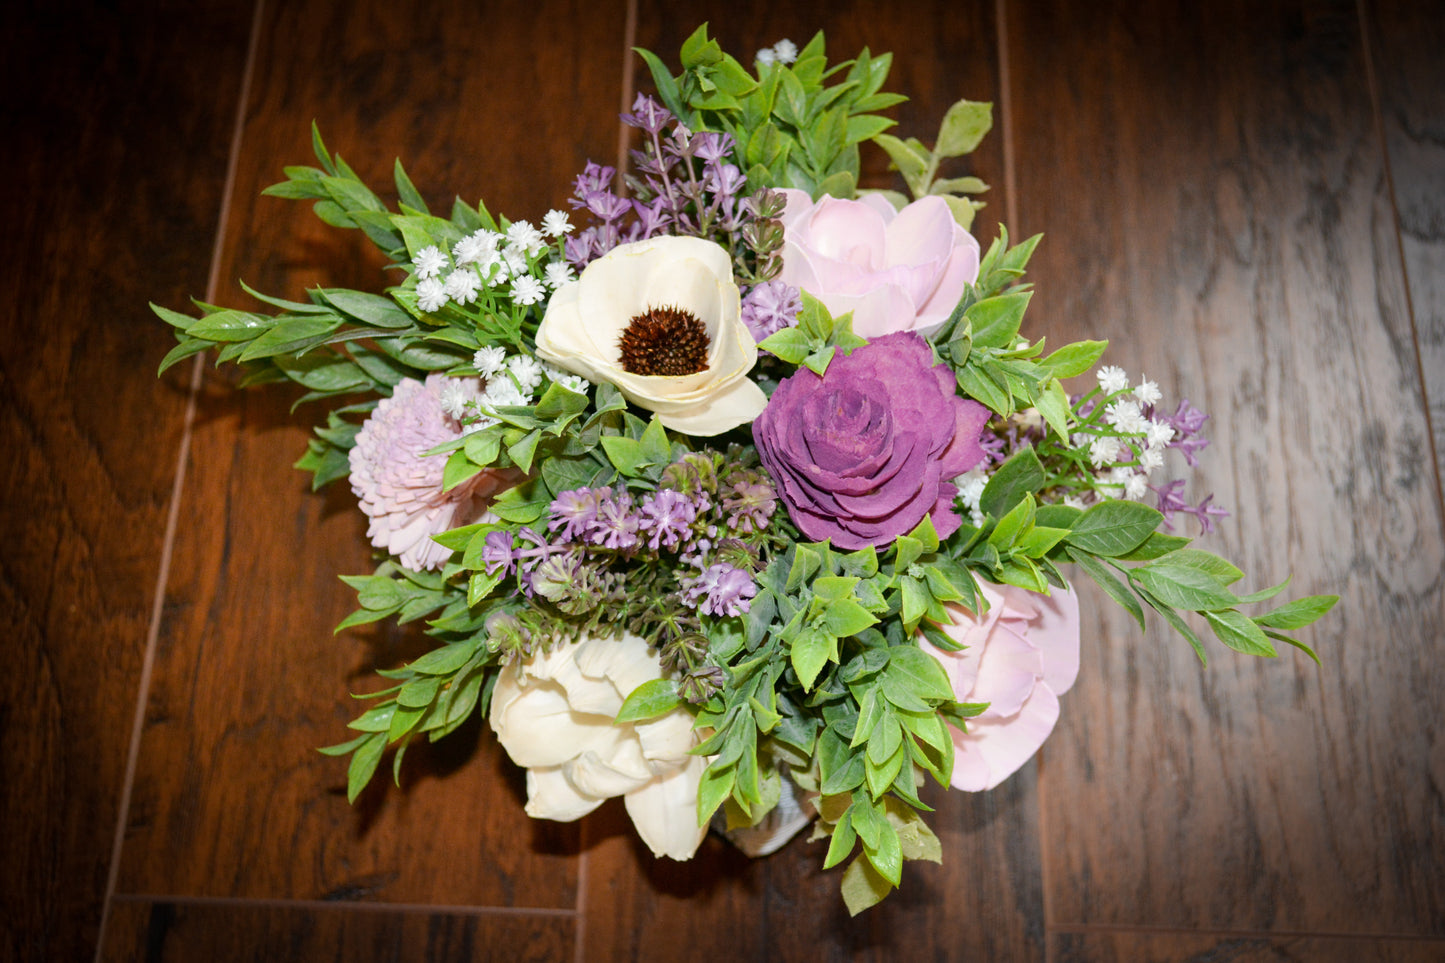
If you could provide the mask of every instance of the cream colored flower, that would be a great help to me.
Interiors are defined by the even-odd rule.
[[[697,792],[708,758],[688,754],[696,742],[690,712],[680,708],[647,722],[613,724],[625,697],[643,683],[662,676],[661,664],[643,639],[626,633],[620,640],[591,638],[553,648],[551,652],[505,668],[499,675],[492,698],[489,722],[513,762],[527,768],[528,816],[571,822],[592,811],[608,797],[621,795],[639,835],[654,853],[682,861],[691,858],[707,830],[697,825]]]
[[[756,342],[740,319],[740,294],[732,278],[730,254],[719,245],[700,238],[664,236],[619,246],[588,265],[577,281],[561,286],[551,298],[536,337],[537,356],[596,383],[611,382],[633,403],[657,413],[666,427],[696,436],[712,436],[753,420],[767,403],[762,390],[747,377],[757,358]],[[625,359],[622,342],[629,335],[640,348]],[[671,369],[687,373],[654,373]]]

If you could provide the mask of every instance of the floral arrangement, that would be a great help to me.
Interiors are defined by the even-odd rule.
[[[393,746],[395,772],[414,738],[440,739],[479,711],[526,776],[530,816],[571,821],[618,795],[653,853],[688,860],[713,822],[724,821],[750,851],[765,852],[812,818],[830,868],[854,855],[840,882],[855,914],[897,887],[904,859],[941,859],[918,792],[926,779],[968,790],[989,789],[1019,768],[1047,738],[1079,666],[1079,604],[1068,578],[1083,573],[1143,625],[1151,608],[1206,658],[1191,611],[1230,649],[1272,657],[1278,641],[1315,654],[1292,634],[1326,613],[1336,598],[1312,595],[1249,617],[1239,607],[1268,600],[1285,586],[1236,595],[1242,571],[1174,530],[1188,518],[1206,534],[1225,513],[1208,498],[1190,504],[1186,478],[1161,480],[1170,451],[1192,468],[1205,445],[1202,412],[1111,366],[1071,390],[1099,361],[1106,344],[1087,340],[1048,352],[1020,332],[1031,289],[1021,280],[1038,237],[1013,246],[1004,232],[984,253],[968,230],[985,186],[975,177],[939,178],[941,162],[970,153],[991,127],[990,104],[959,101],[945,115],[933,146],[889,135],[888,54],[828,65],[821,33],[800,50],[786,40],[758,54],[751,70],[723,52],[702,27],[682,46],[680,75],[644,50],[658,96],[640,96],[624,121],[639,132],[629,174],[591,163],[577,177],[569,211],[551,210],[535,226],[456,199],[448,217],[433,213],[397,163],[393,212],[314,134],[318,167],[292,167],[268,195],[312,201],[324,222],[361,231],[390,258],[396,282],[382,294],[319,288],[303,303],[255,294],[274,315],[200,305],[197,318],[155,307],[180,340],[161,368],[208,348],[249,371],[249,383],[292,381],[332,407],[298,464],[320,485],[349,478],[381,561],[373,574],[349,577],[360,607],[339,629],[382,620],[422,621],[435,649],[382,675],[389,681],[330,754],[347,755],[353,800]],[[857,187],[862,143],[885,150],[912,195]]]

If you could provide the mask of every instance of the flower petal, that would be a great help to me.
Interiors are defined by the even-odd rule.
[[[702,775],[709,760],[693,755],[685,765],[664,776],[659,776],[641,788],[626,795],[625,806],[639,835],[655,856],[666,856],[675,860],[686,860],[692,858],[708,829],[697,824],[697,796]]]
[[[527,784],[528,800],[525,811],[529,817],[563,821],[573,821],[593,811],[603,802],[604,798],[586,796],[579,793],[558,767],[533,767],[527,771]]]

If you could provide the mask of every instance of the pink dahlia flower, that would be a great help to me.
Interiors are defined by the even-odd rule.
[[[1054,589],[1049,597],[1012,586],[979,585],[990,607],[981,620],[961,606],[949,605],[953,624],[942,626],[947,635],[967,648],[945,653],[920,636],[919,646],[936,657],[947,671],[958,701],[991,704],[983,714],[968,721],[968,732],[952,731],[956,752],[951,784],[960,790],[979,791],[993,788],[1021,767],[1039,749],[1053,729],[1059,714],[1059,697],[1073,685],[1079,669],[1080,626],[1077,596],[1070,590]]]
[[[976,279],[980,265],[979,243],[959,225],[942,197],[925,197],[897,211],[878,194],[865,195],[857,201],[826,196],[814,203],[804,191],[783,190],[788,202],[782,217],[785,233],[783,268],[778,280],[805,291],[822,301],[834,317],[852,311],[854,332],[868,338],[899,331],[916,331],[927,336],[940,327],[958,304],[968,284]]]
[[[471,401],[481,399],[477,382],[455,380],[433,372],[424,383],[410,378],[399,382],[390,398],[382,400],[361,428],[349,456],[352,488],[369,520],[368,535],[373,545],[395,555],[400,565],[415,571],[439,568],[452,553],[432,540],[431,536],[476,521],[496,494],[515,485],[521,476],[513,469],[486,470],[448,491],[442,489],[447,455],[423,456],[426,451],[462,436],[462,425],[442,408],[441,393],[449,383],[458,385]]]

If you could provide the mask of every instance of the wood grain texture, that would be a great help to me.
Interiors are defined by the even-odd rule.
[[[549,963],[573,958],[575,920],[569,916],[533,914],[430,912],[420,910],[392,911],[377,908],[274,904],[256,905],[226,901],[192,903],[125,899],[115,902],[103,963],[190,963],[197,960],[224,960],[233,963],[273,963],[277,961],[305,961],[309,963],[362,963],[383,960],[393,963],[483,963],[488,962]]]
[[[1050,936],[1050,963],[1300,963],[1433,963],[1445,957],[1445,942],[1433,940],[1251,934],[1220,935],[1170,932],[1128,932],[1120,933],[1060,933]]]
[[[1445,630],[1440,509],[1426,452],[1428,439],[1383,163],[1364,77],[1363,48],[1355,6],[1345,3],[1221,3],[1202,8],[1123,2],[1089,6],[1021,1],[1008,6],[1021,230],[1050,232],[1035,262],[1034,325],[1052,338],[1113,338],[1113,362],[1156,379],[1171,402],[1183,395],[1210,413],[1212,445],[1190,487],[1194,499],[1211,490],[1234,511],[1221,536],[1204,542],[1264,578],[1295,575],[1290,595],[1338,591],[1342,604],[1310,638],[1324,659],[1322,669],[1291,653],[1275,664],[1234,656],[1216,645],[1209,670],[1200,669],[1188,647],[1156,625],[1147,640],[1098,593],[1088,608],[1084,666],[1041,767],[1040,792],[1051,923],[1441,935],[1445,914],[1439,871],[1445,849],[1445,758],[1438,726]]]
[[[1043,900],[1034,785],[1031,769],[992,795],[932,792],[927,798],[939,808],[928,820],[943,841],[945,865],[909,864],[901,888],[879,907],[851,920],[838,895],[840,873],[821,870],[826,845],[799,839],[765,861],[751,861],[714,836],[687,865],[656,860],[634,839],[620,811],[590,819],[584,826],[588,857],[583,927],[588,960],[671,959],[679,942],[701,957],[793,960],[882,960],[915,958],[1043,959]],[[869,4],[700,4],[683,7],[644,3],[640,6],[638,43],[674,64],[681,42],[703,20],[725,49],[742,59],[786,36],[801,46],[820,28],[825,31],[831,62],[849,58],[866,44],[874,54],[892,50],[896,60],[885,89],[906,92],[910,100],[890,114],[899,120],[899,134],[931,140],[947,107],[957,99],[996,100],[999,86],[992,3],[910,4],[908,17],[877,17]],[[994,186],[975,232],[988,243],[1004,210],[1002,138],[995,135],[948,175],[977,174]],[[865,185],[897,188],[881,150],[864,152]],[[646,70],[639,65],[637,87],[651,89]],[[662,928],[675,936],[661,942],[654,937]]]
[[[1439,52],[1445,48],[1445,17],[1438,5],[1407,0],[1376,0],[1362,4],[1370,42],[1371,66],[1379,100],[1380,118],[1392,178],[1401,244],[1432,427],[1438,486],[1440,473],[1445,471],[1445,67]]]
[[[225,377],[211,377],[204,389],[146,726],[121,876],[121,892],[570,908],[575,898],[576,828],[527,819],[522,777],[478,726],[408,756],[400,792],[380,778],[353,809],[345,799],[345,761],[319,756],[314,748],[347,739],[346,722],[360,711],[346,691],[379,688],[370,668],[417,655],[424,640],[391,626],[332,637],[331,629],[356,603],[337,575],[372,570],[362,517],[344,483],[314,497],[291,464],[303,451],[314,409],[290,415],[286,390],[234,393]],[[421,16],[403,4],[339,2],[267,5],[222,264],[220,301],[240,302],[233,278],[290,298],[321,282],[378,290],[386,283],[359,237],[321,226],[305,205],[257,197],[286,164],[308,162],[311,118],[365,180],[385,191],[398,152],[433,203],[450,205],[450,190],[491,199],[494,212],[535,219],[562,202],[585,156],[614,149],[624,20],[617,5],[562,2],[528,6],[440,3]]]
[[[248,34],[250,3],[116,5],[105,9],[62,3],[10,11],[0,49],[0,115],[5,117],[8,148],[1,153],[0,305],[0,541],[0,613],[7,664],[0,685],[0,756],[7,766],[0,815],[0,958],[17,961],[81,959],[93,951],[100,923],[139,683],[186,404],[186,372],[175,371],[161,381],[153,373],[173,339],[145,305],[150,298],[175,303],[205,286]]]

